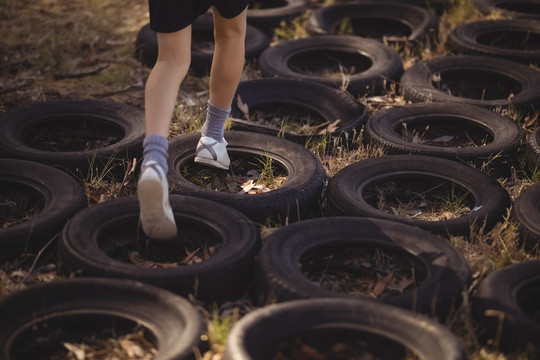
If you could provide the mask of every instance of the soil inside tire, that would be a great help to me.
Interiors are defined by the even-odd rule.
[[[407,252],[396,249],[376,247],[355,246],[345,245],[333,245],[318,247],[305,253],[300,260],[302,270],[306,276],[323,287],[336,292],[359,296],[375,298],[390,296],[394,296],[413,291],[424,281],[427,275],[427,271],[424,265]]]
[[[373,66],[372,61],[367,57],[358,53],[352,53],[340,51],[322,50],[303,52],[290,58],[287,65],[292,70],[300,74],[311,76],[318,76],[328,78],[338,78],[347,75],[351,75],[363,72]]]
[[[28,128],[22,135],[22,140],[28,145],[36,149],[51,152],[69,152],[93,150],[112,145],[120,141],[124,136],[123,130],[116,126],[101,121],[78,119],[75,121],[72,119],[55,119],[53,120],[45,121]]]
[[[232,151],[229,155],[231,160],[230,169],[227,171],[215,169],[204,165],[192,162],[185,165],[182,171],[182,175],[189,181],[194,184],[206,189],[230,193],[256,194],[270,191],[275,189],[282,185],[287,179],[287,170],[272,158],[263,156],[235,156]]]
[[[473,197],[468,191],[457,184],[446,180],[427,177],[400,177],[395,179],[377,182],[368,185],[362,195],[367,203],[381,211],[403,217],[431,221],[449,220],[470,212],[475,204]]]
[[[432,82],[434,87],[440,90],[445,91],[453,96],[486,101],[508,99],[521,92],[521,85],[515,81],[509,78],[489,72],[483,72],[478,70],[470,71],[462,71],[445,71],[433,76]]]
[[[16,339],[12,347],[11,354],[13,360],[36,359],[59,360],[78,360],[83,353],[86,359],[110,359],[112,354],[120,358],[135,358],[133,354],[137,354],[138,359],[152,360],[157,353],[154,340],[145,333],[145,329],[133,322],[124,319],[92,314],[60,317],[37,323],[32,328],[26,329]]]
[[[395,129],[396,133],[404,140],[409,142],[433,146],[459,148],[484,146],[489,143],[493,142],[493,137],[480,126],[475,126],[469,122],[461,121],[457,118],[437,118],[437,121],[418,121],[402,123],[402,126]]]
[[[22,185],[9,182],[4,182],[0,181],[0,228],[6,228],[28,220],[41,212],[45,203],[45,200],[40,193],[27,186]]]
[[[521,31],[502,31],[500,32],[491,32],[479,35],[475,40],[480,44],[511,50],[526,51],[536,51],[540,50],[540,34]]]
[[[250,108],[251,115],[251,119],[254,123],[275,128],[280,134],[285,133],[289,133],[297,135],[315,135],[322,131],[327,130],[330,124],[326,122],[323,116],[305,107],[289,104],[261,104]]]
[[[341,329],[323,328],[325,329],[312,330],[282,341],[274,347],[272,359],[276,360],[287,359],[293,360],[322,359],[342,360],[351,359],[390,360],[410,360],[419,359],[411,351],[402,345],[386,337],[363,331],[351,329]]]
[[[110,257],[123,262],[147,268],[169,268],[194,264],[207,260],[219,250],[221,243],[219,236],[209,228],[199,223],[185,219],[177,219],[177,226],[182,229],[173,241],[148,241],[135,221],[129,221],[117,223],[105,229],[98,240],[99,247]]]

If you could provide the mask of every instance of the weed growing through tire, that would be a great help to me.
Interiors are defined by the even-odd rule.
[[[235,193],[254,194],[266,192],[276,189],[286,181],[287,177],[286,171],[270,156],[262,156],[231,158],[231,166],[229,171],[225,171],[213,169],[206,166],[194,163],[185,164],[182,169],[182,176],[192,183],[203,188],[215,191],[221,191],[231,193]]]

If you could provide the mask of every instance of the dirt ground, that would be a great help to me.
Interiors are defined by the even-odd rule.
[[[41,0],[37,1],[23,0],[1,0],[0,5],[0,30],[2,34],[0,53],[0,114],[27,104],[50,99],[69,98],[91,98],[112,100],[131,104],[142,108],[144,83],[149,71],[134,58],[135,40],[139,29],[148,22],[148,13],[146,1],[140,0],[130,1],[127,7],[126,3],[109,0],[87,1]]]

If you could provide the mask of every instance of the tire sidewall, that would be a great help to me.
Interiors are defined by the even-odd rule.
[[[189,195],[216,201],[236,209],[246,215],[254,222],[263,223],[269,218],[282,223],[289,221],[296,221],[300,218],[309,217],[320,211],[320,203],[326,179],[326,174],[320,162],[315,155],[303,147],[290,141],[265,134],[231,131],[226,131],[225,138],[228,143],[227,150],[230,155],[267,156],[274,160],[287,171],[287,180],[278,188],[269,192],[254,194],[236,194],[205,189],[190,182],[182,175],[182,167],[193,162],[195,155],[195,150],[201,134],[197,133],[179,136],[172,141],[169,146],[169,172],[168,179],[171,184],[173,193]]]

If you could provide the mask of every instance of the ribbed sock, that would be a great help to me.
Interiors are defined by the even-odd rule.
[[[144,139],[143,144],[143,159],[142,166],[144,166],[148,161],[152,160],[157,162],[163,169],[166,175],[168,171],[167,159],[168,157],[168,139],[162,136],[158,135],[150,135]]]
[[[220,142],[222,141],[224,134],[224,129],[225,123],[231,111],[231,108],[227,109],[223,109],[215,106],[208,101],[207,102],[206,118],[201,130],[202,136],[206,136]]]

